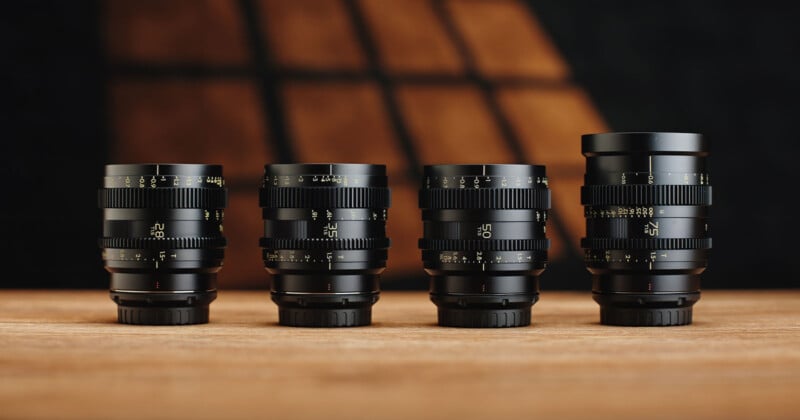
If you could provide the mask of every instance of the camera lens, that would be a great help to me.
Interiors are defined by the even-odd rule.
[[[386,235],[387,210],[391,204],[385,165],[361,164],[322,163],[318,164],[266,164],[259,199],[264,221],[264,237],[260,239],[265,267],[271,278],[271,298],[279,307],[279,325],[309,327],[340,327],[370,325],[372,305],[378,301],[380,274],[385,270],[390,242]]]
[[[546,267],[549,242],[546,236],[546,222],[550,205],[550,194],[544,166],[500,164],[496,165],[456,165],[425,165],[418,204],[422,211],[423,235],[419,242],[425,272],[430,276],[430,297],[438,308],[438,324],[442,326],[465,327],[512,327],[531,325],[531,306],[538,300],[539,292],[538,277]]]
[[[189,164],[106,164],[103,187],[99,191],[99,207],[103,209],[103,235],[99,242],[106,270],[110,273],[110,297],[118,306],[118,322],[128,324],[171,325],[208,323],[209,305],[216,298],[217,274],[222,266],[226,241],[222,231],[223,213],[227,203],[227,193],[222,175],[222,167],[217,165]]]
[[[593,298],[600,306],[601,324],[631,326],[665,326],[690,324],[692,320],[692,306],[700,299],[700,274],[705,270],[711,246],[709,227],[709,213],[712,197],[707,158],[709,154],[707,141],[697,133],[632,132],[589,134],[582,136],[582,153],[586,158],[585,180],[581,190],[581,201],[585,209],[586,235],[581,244],[585,251],[586,266],[593,279]]]

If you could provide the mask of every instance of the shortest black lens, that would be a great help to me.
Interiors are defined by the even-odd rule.
[[[99,207],[103,209],[103,236],[99,241],[106,270],[110,273],[110,297],[118,305],[118,322],[128,324],[170,325],[207,323],[209,319],[209,307],[217,293],[217,274],[222,265],[226,243],[222,225],[227,198],[221,166],[196,164],[106,164],[103,187],[99,191]]]
[[[513,327],[531,325],[531,306],[538,300],[539,290],[538,277],[546,267],[549,242],[546,236],[547,212],[550,206],[550,193],[544,165],[430,165],[425,167],[419,199],[423,222],[423,237],[419,240],[425,272],[430,276],[430,298],[438,308],[438,324],[442,326],[465,327]]]
[[[314,164],[265,164],[260,196],[264,226],[264,236],[260,240],[265,268],[271,275],[271,299],[278,305],[279,325],[299,327],[345,327],[370,325],[372,307],[378,301],[380,275],[385,269],[390,243],[385,230],[390,196],[385,165],[339,163]]]

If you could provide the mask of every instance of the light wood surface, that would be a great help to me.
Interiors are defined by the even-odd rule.
[[[0,291],[0,418],[94,419],[146,418],[214,419],[227,418],[411,419],[676,418],[765,419],[800,418],[800,290],[774,291],[704,291],[690,326],[658,328],[611,327],[598,325],[598,308],[588,293],[544,291],[533,311],[533,326],[509,329],[460,329],[435,326],[435,307],[424,292],[384,292],[375,307],[372,326],[346,329],[306,329],[277,326],[277,310],[266,291],[222,291],[211,307],[211,322],[205,325],[166,327],[132,326],[116,324],[116,307],[104,291],[5,291]]]

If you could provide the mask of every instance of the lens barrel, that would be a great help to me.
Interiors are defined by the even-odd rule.
[[[709,217],[712,195],[707,158],[709,154],[708,143],[700,134],[661,132],[625,132],[582,135],[582,150],[586,165],[584,184],[581,189],[581,201],[585,209],[586,235],[580,244],[585,251],[585,265],[592,275],[594,300],[600,305],[601,324],[629,326],[665,326],[690,324],[692,320],[692,306],[700,299],[700,275],[706,269],[711,246]]]
[[[279,307],[279,325],[303,327],[342,327],[370,325],[373,306],[379,299],[381,273],[385,270],[390,242],[385,229],[390,198],[385,165],[341,163],[316,163],[312,164],[265,164],[259,200],[264,222],[264,236],[260,239],[266,271],[271,275],[271,298]]]
[[[513,327],[531,325],[531,306],[539,299],[538,277],[546,267],[549,242],[546,236],[546,222],[550,205],[550,192],[544,166],[504,164],[470,165],[445,164],[425,166],[419,197],[419,206],[422,212],[423,236],[419,241],[424,269],[430,277],[430,298],[438,309],[438,324],[442,326],[463,327]]]
[[[118,306],[118,322],[128,324],[169,325],[207,323],[209,319],[209,305],[217,296],[217,273],[222,267],[226,242],[222,226],[227,197],[221,166],[198,164],[112,164],[106,165],[103,186],[98,192],[99,206],[103,212],[103,235],[99,241],[105,268],[110,274],[110,297]]]

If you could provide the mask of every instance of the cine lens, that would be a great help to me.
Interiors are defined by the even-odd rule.
[[[700,275],[706,268],[711,245],[709,218],[712,196],[707,159],[709,153],[707,141],[697,133],[633,132],[589,134],[582,136],[582,153],[585,157],[585,180],[581,190],[581,201],[585,209],[586,235],[582,240],[587,270],[592,274],[594,300],[600,305],[601,324],[631,326],[665,326],[690,324],[692,320],[692,306],[700,299]]]
[[[512,327],[531,325],[531,307],[538,300],[539,290],[538,277],[546,267],[549,241],[546,237],[546,222],[550,205],[550,193],[544,165],[501,165],[425,165],[419,199],[423,223],[423,237],[419,241],[424,269],[430,277],[430,297],[438,309],[438,324],[442,326],[465,327]]]
[[[103,235],[99,240],[105,268],[110,274],[110,297],[118,306],[118,322],[128,324],[170,325],[207,323],[209,319],[209,305],[217,296],[217,273],[222,267],[226,243],[222,225],[227,198],[221,166],[197,164],[106,164],[103,186],[99,191],[99,206],[103,212]]]
[[[275,164],[265,165],[259,200],[263,211],[264,235],[260,240],[265,268],[271,276],[271,298],[279,307],[279,324],[289,326],[312,327],[340,327],[370,325],[372,306],[379,298],[380,274],[385,270],[390,242],[385,229],[390,198],[385,165],[328,163],[322,164]]]

